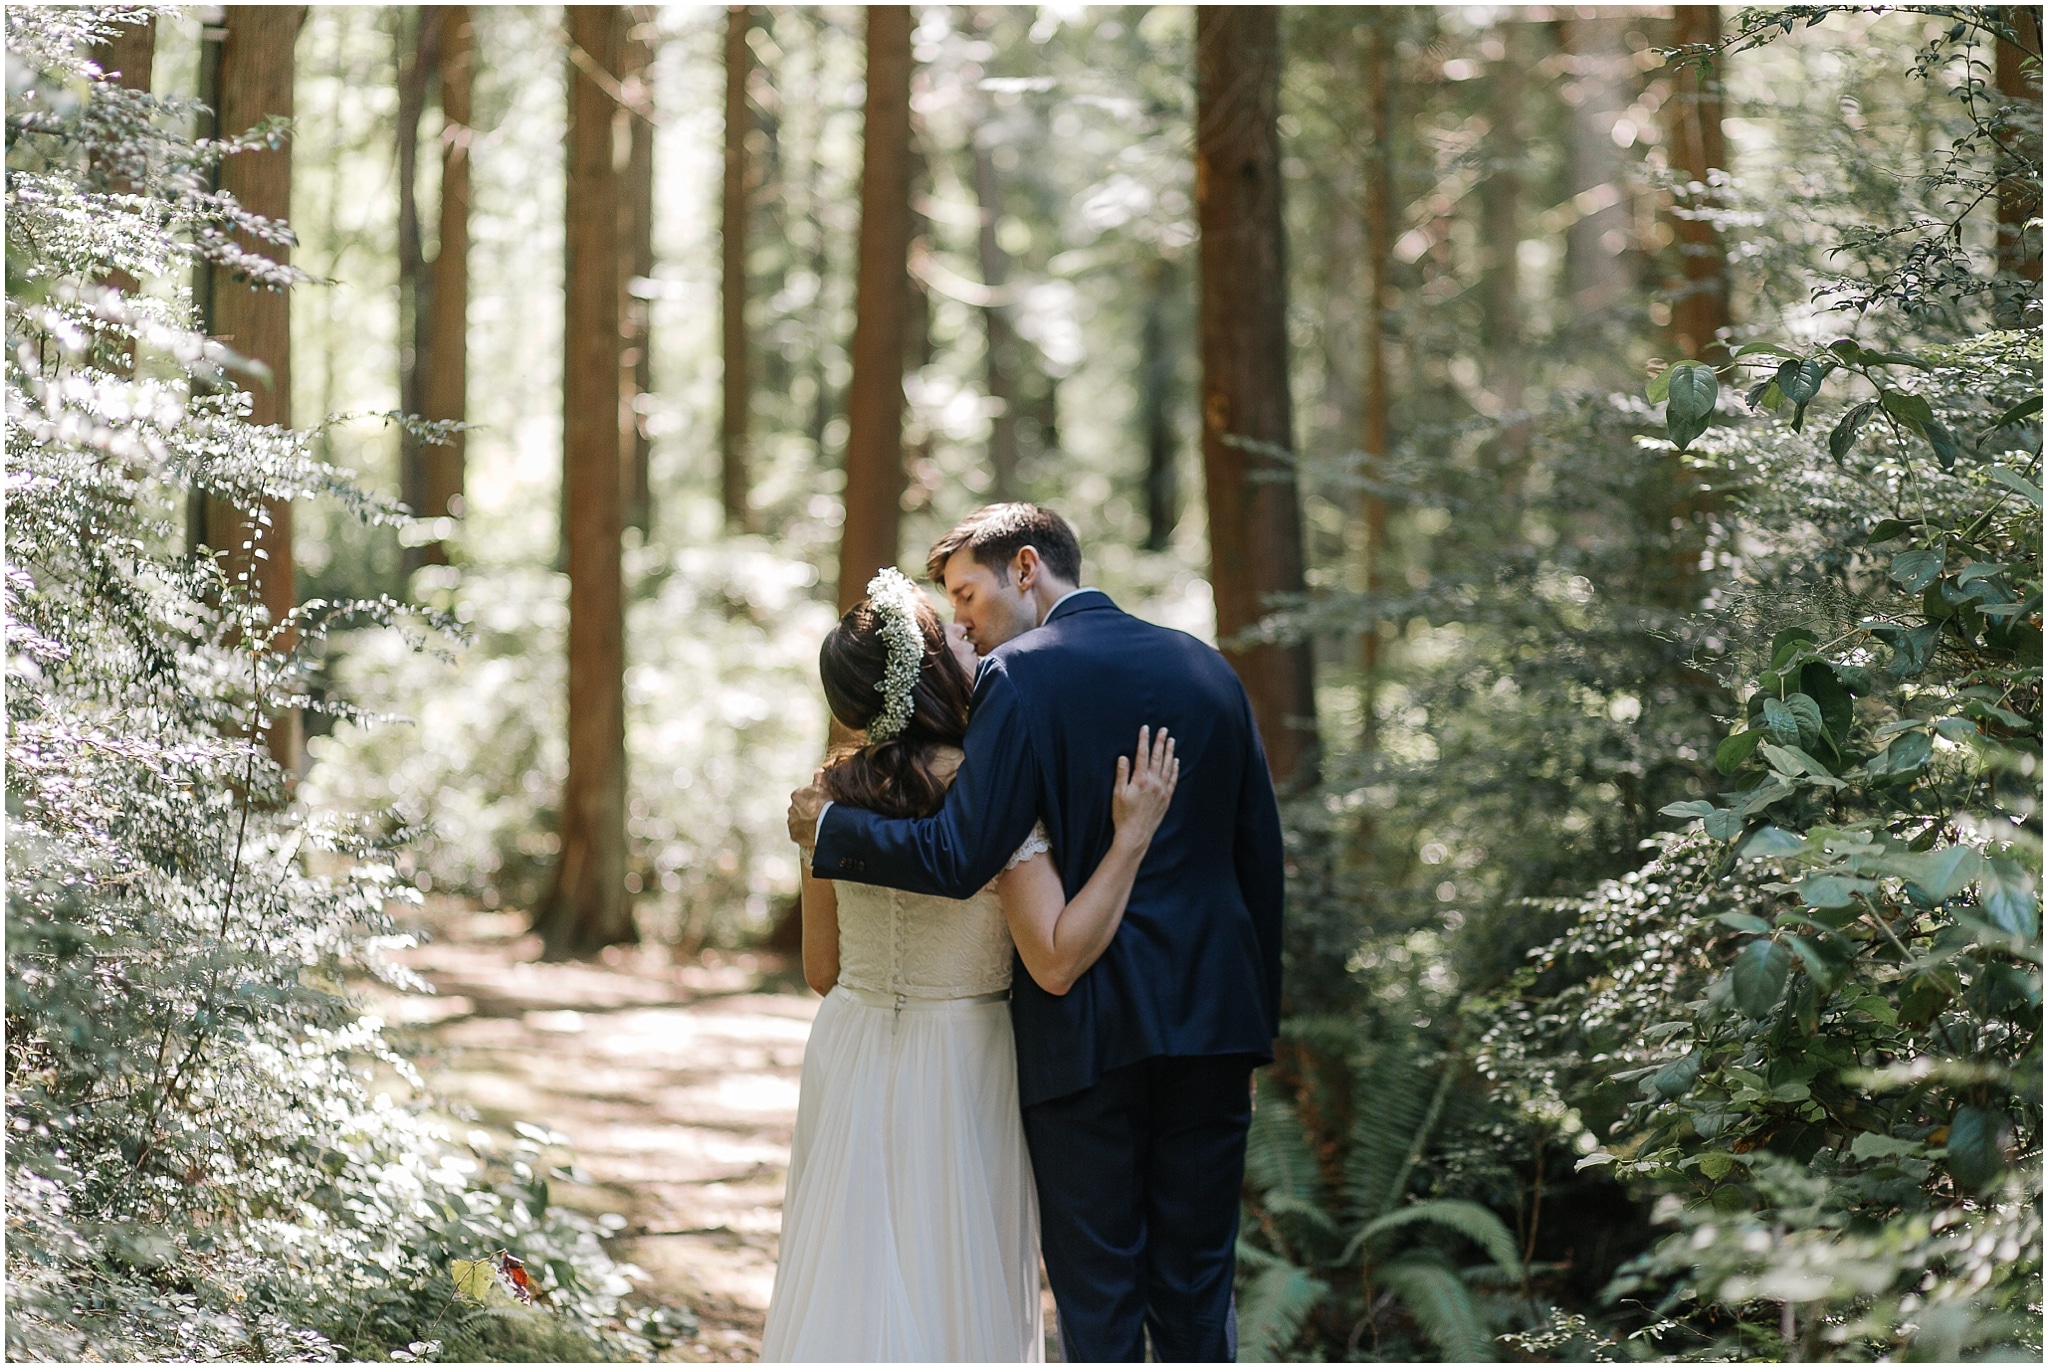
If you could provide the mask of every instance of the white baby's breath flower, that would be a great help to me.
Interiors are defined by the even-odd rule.
[[[887,649],[887,665],[883,679],[875,687],[885,696],[882,708],[867,729],[871,741],[886,741],[902,733],[913,713],[913,695],[924,652],[924,644],[916,622],[916,610],[922,598],[914,584],[894,567],[885,567],[870,580],[866,593],[878,617],[880,633]]]

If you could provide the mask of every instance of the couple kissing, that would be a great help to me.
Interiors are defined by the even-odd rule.
[[[1279,813],[1247,694],[1221,654],[1195,638],[1124,614],[1102,591],[1082,587],[1079,540],[1061,517],[1032,504],[980,508],[933,546],[926,572],[954,610],[949,628],[909,578],[885,568],[822,645],[820,676],[833,716],[856,735],[790,803],[790,834],[804,849],[803,961],[808,982],[825,995],[805,1055],[777,1275],[762,1347],[764,1360],[1041,1360],[1043,1353],[1038,1267],[1041,1249],[1067,1361],[1207,1361],[1235,1358],[1234,1251],[1253,1068],[1270,1060],[1278,1016],[1284,870]]]

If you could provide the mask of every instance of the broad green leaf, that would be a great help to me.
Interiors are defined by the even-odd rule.
[[[1820,639],[1813,630],[1801,625],[1781,630],[1774,635],[1771,644],[1772,670],[1782,671],[1797,653],[1799,647],[1817,645]]]
[[[1718,383],[1711,368],[1697,362],[1683,362],[1671,368],[1669,373],[1666,419],[1668,435],[1679,449],[1683,450],[1706,429],[1714,411],[1718,392]]]
[[[1979,727],[1967,718],[1951,716],[1936,719],[1933,725],[1940,735],[1952,741],[1969,742],[1981,739],[1983,734]]]
[[[1666,401],[1668,397],[1672,371],[1669,366],[1652,376],[1646,387],[1645,393],[1649,402],[1653,404]]]
[[[1853,406],[1844,413],[1830,433],[1828,443],[1831,457],[1839,464],[1844,460],[1865,425],[1876,409],[1876,400],[1867,400]]]
[[[1737,1008],[1751,1018],[1762,1019],[1775,1009],[1782,997],[1790,969],[1791,955],[1783,946],[1769,940],[1759,939],[1746,944],[1737,956],[1733,968],[1733,995]]]
[[[1710,839],[1721,841],[1733,840],[1741,832],[1745,816],[1741,811],[1718,810],[1704,817],[1703,830]]]
[[[1798,354],[1778,344],[1758,341],[1747,343],[1733,352],[1734,357],[1762,354],[1788,358],[1795,358]]]
[[[1670,803],[1660,809],[1660,815],[1693,819],[1702,818],[1716,810],[1715,804],[1704,799]]]
[[[1853,906],[1854,894],[1867,893],[1876,889],[1875,881],[1848,876],[1828,874],[1808,876],[1799,883],[1797,890],[1808,907],[1825,909]]]
[[[1716,770],[1723,775],[1732,774],[1751,754],[1766,734],[1763,729],[1753,729],[1733,734],[1723,740],[1716,749],[1714,763]]]
[[[1762,713],[1765,730],[1769,732],[1772,738],[1783,745],[1796,745],[1800,741],[1799,717],[1785,702],[1775,698],[1767,698],[1764,703]]]
[[[1923,519],[1908,519],[1886,518],[1876,524],[1866,539],[1866,544],[1873,545],[1897,538],[1923,524]]]
[[[1740,852],[1743,858],[1778,858],[1801,852],[1806,844],[1799,835],[1773,824],[1768,824],[1760,828],[1745,841]]]
[[[1951,1123],[1946,1147],[1948,1169],[1961,1187],[1973,1191],[1987,1187],[2004,1171],[2004,1152],[2008,1127],[2002,1114],[1982,1106],[1968,1106],[1959,1110]]]
[[[2030,871],[2011,857],[1999,856],[1988,859],[1979,880],[1979,901],[1989,919],[2002,930],[2017,936],[2031,938],[2036,931],[2038,903],[2034,879]]]
[[[1997,465],[1987,469],[1987,475],[1996,482],[2023,495],[2038,508],[2043,506],[2042,488],[2017,472]]]
[[[1959,452],[1958,445],[1949,430],[1937,420],[1930,418],[1921,425],[1921,430],[1933,449],[1937,459],[1944,470],[1952,470]]]
[[[1815,661],[1802,668],[1799,677],[1800,692],[1814,699],[1818,706],[1826,735],[1837,745],[1848,740],[1854,721],[1854,705],[1850,690],[1840,676],[1839,669],[1823,661]]]
[[[1759,935],[1768,935],[1773,928],[1765,920],[1752,914],[1733,911],[1718,913],[1715,920],[1734,929],[1748,932]]]
[[[1826,376],[1832,365],[1809,358],[1801,360],[1789,360],[1780,367],[1776,377],[1777,382],[1787,399],[1803,407],[1817,395]]]
[[[1923,672],[1932,661],[1941,629],[1941,623],[1935,622],[1900,633],[1893,643],[1893,657],[1887,668],[1888,673],[1899,679],[1911,678]]]
[[[1770,780],[1742,796],[1743,800],[1738,812],[1745,817],[1762,811],[1796,792],[1795,786],[1773,775]]]
[[[1956,574],[1956,582],[1960,585],[1966,585],[1978,580],[1994,578],[2005,572],[2010,567],[2000,562],[1973,560],[1962,566]]]
[[[1825,730],[1825,725],[1819,704],[1815,699],[1803,692],[1796,692],[1789,695],[1784,701],[1795,717],[1798,730],[1798,745],[1805,748],[1817,741]]]
[[[1854,339],[1845,337],[1834,340],[1828,344],[1826,349],[1848,364],[1855,364],[1862,353],[1862,348]]]
[[[1732,1170],[1737,1162],[1737,1157],[1727,1151],[1719,1150],[1711,1150],[1700,1156],[1699,1168],[1702,1175],[1713,1181],[1720,1181]]]
[[[1968,846],[1947,846],[1935,851],[1886,853],[1878,864],[1882,871],[1905,879],[1918,886],[1930,902],[1939,903],[1959,893],[1978,877],[1984,865],[1982,855]]]
[[[1701,1056],[1695,1051],[1667,1064],[1655,1074],[1651,1081],[1656,1093],[1667,1100],[1674,1099],[1682,1096],[1691,1089],[1697,1080],[1701,1066]]]
[[[2021,402],[2001,415],[1986,431],[1993,431],[2017,423],[2042,411],[2044,396],[2037,394]]]
[[[1857,1134],[1850,1147],[1852,1158],[1864,1161],[1882,1158],[1889,1158],[1918,1153],[1924,1148],[1921,1142],[1901,1139],[1871,1131],[1864,1131]]]
[[[1812,942],[1801,936],[1787,936],[1786,943],[1801,962],[1816,984],[1824,991],[1831,990],[1834,984],[1837,972],[1835,966],[1831,965]]]
[[[1933,412],[1927,401],[1922,397],[1900,391],[1886,390],[1881,392],[1880,401],[1884,410],[1902,421],[1917,427],[1933,420]]]
[[[1906,593],[1919,593],[1939,577],[1945,564],[1946,550],[1944,546],[1917,548],[1894,557],[1889,570],[1889,578],[1900,585]]]

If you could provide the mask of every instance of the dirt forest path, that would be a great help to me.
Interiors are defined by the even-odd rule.
[[[609,1244],[615,1258],[646,1270],[639,1299],[689,1308],[699,1319],[700,1334],[661,1355],[691,1362],[756,1360],[772,1282],[804,1044],[818,1001],[773,958],[709,955],[700,963],[674,964],[664,947],[613,950],[597,963],[543,964],[521,917],[441,907],[420,918],[431,940],[400,957],[435,985],[435,996],[381,996],[374,1006],[389,1021],[417,1031],[428,1085],[452,1106],[456,1129],[480,1126],[509,1142],[516,1121],[545,1126],[564,1135],[588,1184],[556,1183],[554,1200],[594,1215],[618,1213],[627,1225]]]

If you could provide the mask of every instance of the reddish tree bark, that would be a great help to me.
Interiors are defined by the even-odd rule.
[[[902,432],[909,279],[911,149],[910,145],[911,15],[906,6],[871,6],[867,11],[867,58],[864,151],[852,377],[847,398],[845,513],[839,571],[839,603],[842,612],[864,597],[867,582],[877,570],[898,561],[901,505],[905,484]]]
[[[652,519],[651,450],[640,399],[652,391],[649,302],[630,286],[634,279],[651,279],[654,269],[653,245],[654,165],[652,106],[649,73],[654,53],[645,38],[650,21],[644,7],[629,7],[622,82],[627,99],[613,117],[627,123],[625,142],[627,151],[620,194],[620,312],[622,340],[619,413],[625,525],[648,532]]]
[[[398,101],[395,128],[397,172],[397,250],[400,288],[399,371],[401,412],[412,416],[424,413],[422,387],[430,362],[431,285],[420,218],[417,190],[419,128],[427,105],[428,91],[438,63],[440,27],[435,7],[420,6],[397,16],[400,57],[398,63]],[[401,485],[405,502],[418,515],[427,517],[423,446],[410,432],[400,433]],[[430,556],[426,546],[407,547],[405,559],[408,569],[440,557]]]
[[[625,887],[624,613],[621,561],[622,509],[620,395],[619,169],[614,163],[614,91],[623,65],[627,15],[620,6],[569,6],[565,15],[571,49],[566,167],[563,518],[569,587],[568,693],[568,770],[561,807],[559,856],[554,885],[534,920],[549,957],[582,954],[635,938]]]
[[[301,6],[227,6],[218,66],[217,117],[224,132],[242,134],[270,116],[289,118],[293,111],[295,43],[305,10]],[[267,374],[243,381],[252,398],[251,422],[263,425],[290,426],[290,295],[235,279],[230,271],[215,267],[210,284],[209,330],[237,353],[262,367]],[[204,502],[202,541],[223,557],[230,579],[245,580],[276,623],[282,623],[296,603],[290,503],[272,500],[259,509],[238,509],[218,500]],[[289,219],[292,157],[288,141],[274,148],[244,152],[222,161],[220,186],[251,212],[276,221]],[[300,717],[294,709],[270,720],[269,745],[273,758],[290,773],[300,768]],[[280,262],[289,261],[289,246],[241,236],[241,246]],[[282,650],[294,644],[287,636],[274,643]]]
[[[470,190],[471,92],[474,58],[473,18],[469,5],[437,6],[439,33],[437,47],[443,127],[441,138],[441,183],[438,210],[438,249],[429,272],[429,306],[419,398],[421,417],[435,421],[461,422],[466,419],[468,269]],[[459,431],[447,443],[424,446],[420,452],[419,513],[426,518],[463,515],[465,442]],[[446,563],[446,549],[438,541],[423,548],[428,563]]]
[[[1997,207],[1997,257],[2000,271],[2038,288],[2042,278],[2040,230],[2029,231],[2025,225],[2042,214],[2039,184],[2014,173],[2029,163],[2040,164],[2042,95],[2038,62],[2041,54],[2041,10],[2035,6],[2012,6],[2005,9],[2005,18],[2013,26],[2020,45],[2001,37],[1995,46],[1994,85],[2017,116],[2007,118],[2004,139],[2014,151],[2003,157]],[[2027,302],[2038,295],[2038,289],[2010,289],[1998,308],[2004,326],[2021,327],[2027,322]],[[2037,63],[2030,77],[2026,69],[2029,58]],[[2040,322],[2037,309],[2032,321]]]
[[[1671,309],[1670,333],[1674,349],[1682,358],[1721,361],[1726,349],[1716,341],[1717,333],[1729,323],[1726,253],[1715,225],[1697,218],[1674,215],[1670,220],[1679,256],[1680,272]],[[1696,66],[1684,66],[1674,73],[1672,94],[1665,106],[1673,169],[1699,188],[1686,196],[1688,210],[1708,209],[1718,201],[1709,189],[1711,173],[1728,165],[1722,128],[1721,57],[1717,56],[1706,75]],[[1721,37],[1721,10],[1715,5],[1681,5],[1674,7],[1673,39],[1678,45],[1718,43]]]
[[[1300,502],[1293,473],[1278,112],[1281,55],[1276,11],[1269,7],[1202,6],[1197,9],[1196,55],[1197,77],[1196,197],[1200,233],[1203,448],[1219,641],[1227,642],[1262,618],[1270,595],[1304,589]],[[1318,777],[1311,647],[1305,644],[1225,647],[1251,698],[1276,783],[1305,787]]]

